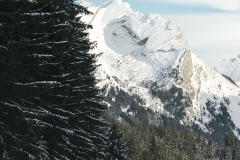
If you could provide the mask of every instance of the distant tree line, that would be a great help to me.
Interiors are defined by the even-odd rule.
[[[161,126],[136,124],[130,126],[119,124],[118,126],[123,135],[127,145],[126,153],[129,158],[130,156],[132,160],[201,160],[205,159],[214,160],[235,160],[240,159],[240,142],[236,136],[232,134],[226,134],[224,143],[217,143],[210,140],[205,139],[198,135],[194,135],[190,130],[182,130],[177,132],[172,130],[168,130]]]

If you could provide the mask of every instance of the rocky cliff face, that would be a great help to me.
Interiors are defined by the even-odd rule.
[[[109,106],[109,110],[104,117],[109,118],[115,116],[121,121],[127,123],[133,123],[137,121],[144,123],[151,123],[163,125],[169,128],[179,129],[186,127],[205,136],[218,140],[222,140],[226,132],[233,132],[238,136],[240,133],[240,120],[237,115],[240,115],[240,90],[238,86],[233,83],[202,61],[194,54],[190,50],[186,38],[183,37],[183,30],[172,21],[167,20],[158,15],[149,14],[145,15],[139,12],[134,12],[127,3],[125,3],[120,0],[109,0],[99,7],[89,6],[89,10],[96,14],[91,16],[83,17],[83,20],[93,25],[93,30],[90,30],[90,34],[89,38],[93,41],[97,41],[98,47],[92,51],[96,53],[103,53],[99,58],[99,64],[101,64],[96,74],[97,78],[101,80],[97,86],[104,88],[105,98],[104,103]]]

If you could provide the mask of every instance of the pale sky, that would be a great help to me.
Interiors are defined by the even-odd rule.
[[[226,58],[233,58],[240,54],[240,0],[122,0],[125,2],[129,3],[131,7],[134,11],[139,11],[146,14],[152,13],[155,14],[160,14],[164,18],[172,20],[182,27],[184,34],[189,44],[191,50],[196,54],[203,60],[207,62],[211,61],[222,60]],[[106,0],[86,0],[91,2],[97,6],[103,4]]]

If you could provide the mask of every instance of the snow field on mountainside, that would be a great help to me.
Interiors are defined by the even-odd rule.
[[[99,7],[89,6],[89,10],[96,14],[84,17],[85,22],[92,22],[93,30],[89,30],[90,33],[89,38],[93,41],[97,41],[97,47],[91,52],[98,53],[103,53],[98,60],[100,66],[96,75],[100,81],[97,85],[100,87],[110,86],[117,87],[131,95],[138,95],[144,102],[144,107],[173,118],[176,116],[172,113],[163,108],[165,104],[158,98],[152,95],[149,87],[155,81],[158,86],[162,86],[165,90],[169,89],[174,85],[190,95],[192,102],[192,106],[186,109],[186,115],[185,119],[181,119],[180,123],[186,125],[192,125],[193,122],[202,128],[205,133],[214,132],[205,126],[213,120],[215,115],[222,114],[220,109],[222,104],[227,107],[227,111],[231,117],[229,117],[235,124],[237,128],[240,128],[240,122],[239,118],[240,112],[240,89],[226,78],[202,61],[190,51],[187,41],[183,36],[183,30],[172,21],[167,20],[158,15],[151,14],[145,15],[139,12],[134,12],[127,3],[124,3],[120,0],[109,0]],[[171,77],[169,73],[175,70],[179,71],[186,84],[177,83],[173,77],[176,73],[173,72]],[[213,105],[215,109],[212,114],[206,107],[206,104]],[[228,67],[225,72],[238,73],[236,68],[232,71],[232,67]],[[122,106],[122,112],[129,112],[127,106]],[[232,129],[236,134],[235,128]],[[235,60],[234,64],[237,66]],[[215,104],[209,104],[210,102]]]
[[[209,66],[210,65],[215,68],[214,69],[223,74],[231,78],[236,84],[240,86],[240,53],[239,55],[231,59],[225,59],[222,61],[217,61],[209,62]]]

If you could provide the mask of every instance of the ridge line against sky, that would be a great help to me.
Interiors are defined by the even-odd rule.
[[[190,49],[202,59],[207,62],[226,59],[229,58],[233,58],[240,54],[240,30],[239,32],[240,24],[240,0],[174,0],[121,0],[130,4],[131,8],[135,11],[139,11],[146,14],[152,13],[155,14],[159,14],[165,19],[172,20],[182,27],[185,37],[186,37],[190,47]],[[105,0],[85,0],[91,2],[97,6],[99,6],[105,2]]]

